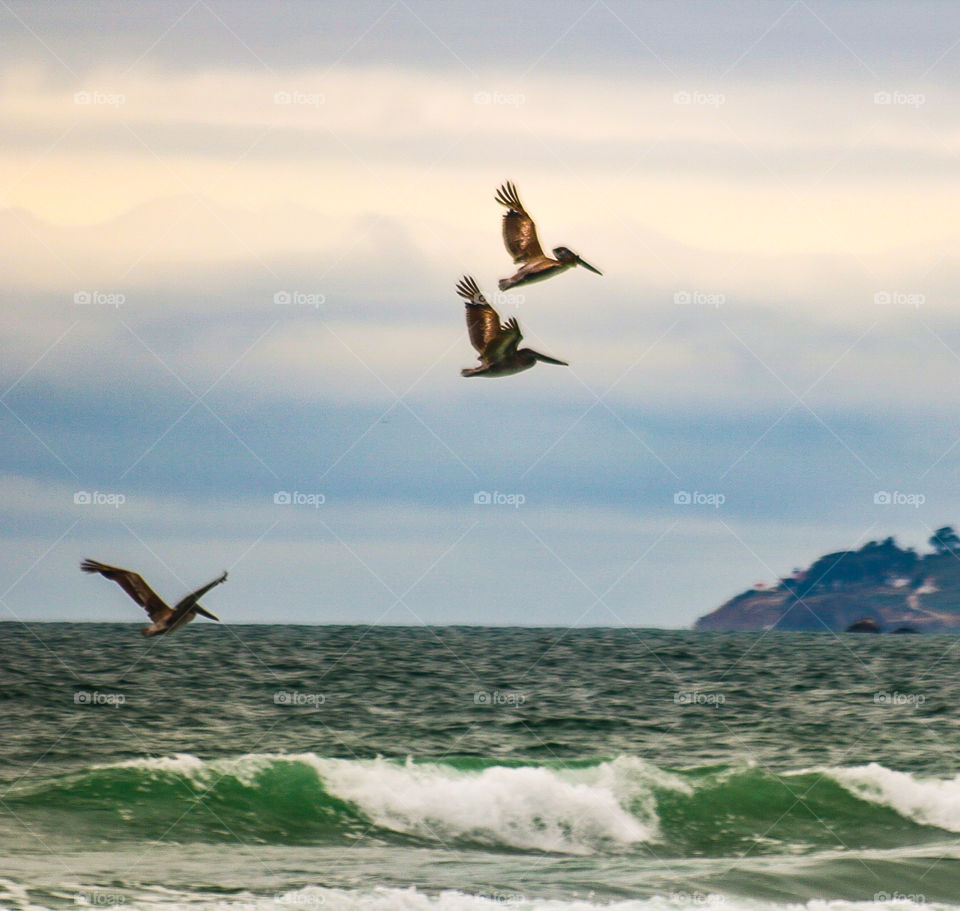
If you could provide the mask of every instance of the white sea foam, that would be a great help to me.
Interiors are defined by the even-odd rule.
[[[298,899],[302,902],[311,899],[326,911],[498,911],[626,911],[957,911],[960,906],[919,902],[899,898],[887,900],[851,901],[814,899],[808,902],[778,903],[713,894],[680,892],[669,895],[602,903],[590,899],[570,900],[527,898],[520,896],[505,899],[494,893],[490,895],[470,895],[454,891],[447,891],[431,896],[412,888],[403,890],[382,888],[366,892],[329,889],[297,890],[308,894],[301,897],[292,892],[280,897],[282,906],[290,907]]]
[[[372,911],[960,911],[960,905],[916,902],[904,897],[871,901],[814,900],[808,902],[780,903],[712,894],[679,892],[674,894],[606,903],[589,898],[564,900],[529,897],[510,892],[474,895],[452,890],[431,894],[412,888],[405,889],[387,888],[347,890],[312,886],[259,897],[247,894],[228,900],[197,895],[182,895],[171,901],[134,898],[127,908],[145,911],[250,911]]]
[[[99,766],[95,768],[131,768],[180,775],[188,779],[196,786],[201,788],[214,783],[224,776],[231,776],[247,786],[254,784],[256,776],[268,768],[274,761],[293,758],[278,754],[248,754],[233,758],[210,760],[204,760],[194,755],[177,753],[172,756],[152,757],[143,757]]]
[[[921,778],[909,773],[889,769],[877,763],[871,763],[864,766],[845,768],[831,768],[824,770],[827,775],[861,799],[892,808],[902,815],[922,824],[935,826],[954,832],[960,832],[960,775],[946,779]]]
[[[464,839],[516,848],[580,854],[626,847],[655,838],[658,829],[652,787],[654,778],[663,786],[668,776],[636,760],[620,759],[588,768],[565,770],[528,766],[513,768],[498,766],[467,772],[439,763],[352,762],[323,759],[319,764],[328,791],[355,804],[378,826],[433,839]],[[676,787],[686,787],[675,778]]]
[[[150,757],[143,757],[112,763],[93,766],[98,769],[130,768],[179,773],[189,776],[202,771],[209,763],[191,754],[178,754],[172,756]]]

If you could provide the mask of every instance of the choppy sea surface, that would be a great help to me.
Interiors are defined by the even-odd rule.
[[[134,624],[0,624],[0,908],[272,909],[518,911],[687,911],[691,909],[853,911],[960,909],[960,642],[953,637],[710,633],[632,630],[226,626],[198,622],[174,636],[143,640]]]

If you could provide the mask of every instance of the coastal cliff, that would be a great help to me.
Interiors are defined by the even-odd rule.
[[[932,552],[921,555],[911,548],[901,549],[892,538],[869,542],[859,549],[826,554],[804,570],[797,570],[770,586],[756,586],[737,595],[695,622],[695,630],[758,630],[769,629],[842,632],[864,620],[872,620],[881,632],[960,632],[960,539],[950,526],[944,526],[929,539]]]

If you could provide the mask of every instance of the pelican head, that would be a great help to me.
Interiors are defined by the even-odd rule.
[[[598,275],[603,275],[600,271],[585,261],[575,253],[568,248],[562,246],[553,249],[554,256],[557,261],[564,264],[575,265],[579,265]]]

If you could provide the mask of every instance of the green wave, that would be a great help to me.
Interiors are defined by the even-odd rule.
[[[67,831],[86,841],[143,839],[165,842],[255,842],[273,844],[321,844],[358,841],[474,845],[490,850],[585,854],[634,851],[655,843],[657,852],[681,857],[816,851],[831,847],[884,848],[942,840],[945,826],[931,824],[917,808],[927,786],[905,774],[882,770],[901,790],[913,788],[906,796],[881,792],[886,779],[867,766],[860,770],[808,770],[780,775],[755,767],[665,770],[631,757],[577,762],[509,763],[475,757],[417,761],[328,759],[311,754],[285,755],[258,754],[204,761],[187,755],[87,768],[61,777],[36,779],[10,790],[4,801],[21,818],[46,830]],[[956,782],[940,783],[936,795]],[[845,779],[858,774],[856,788]]]

